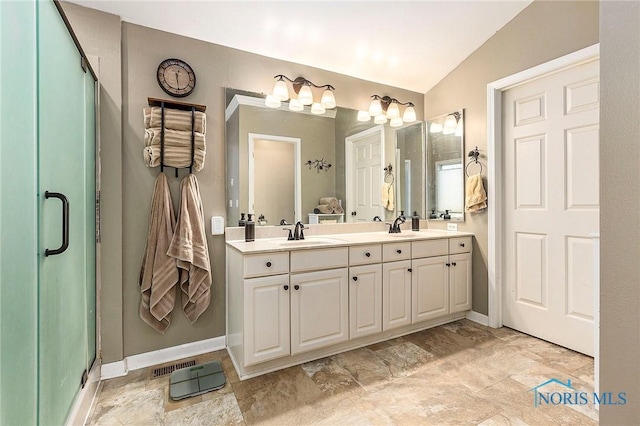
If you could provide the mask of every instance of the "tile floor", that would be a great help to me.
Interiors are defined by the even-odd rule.
[[[598,414],[592,405],[543,405],[534,408],[532,388],[552,378],[564,381],[570,379],[575,390],[593,392],[593,359],[507,328],[492,329],[463,320],[247,380],[240,381],[225,350],[195,357],[197,364],[217,359],[222,362],[228,382],[223,389],[176,402],[168,398],[169,376],[150,378],[152,368],[134,371],[124,377],[105,381],[90,417],[89,425],[224,425],[247,424],[299,425],[313,424],[334,425],[380,425],[453,424],[508,425],[569,424],[582,425],[597,424]]]

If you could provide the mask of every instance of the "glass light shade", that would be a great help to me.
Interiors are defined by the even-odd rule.
[[[265,100],[265,104],[267,107],[274,108],[279,108],[281,105],[281,101],[272,95],[267,95]]]
[[[332,109],[336,107],[336,104],[335,97],[332,90],[328,89],[324,91],[324,92],[321,99],[321,104],[327,109]]]
[[[357,115],[357,121],[364,122],[366,122],[370,120],[371,118],[371,116],[368,111],[364,111],[360,110]]]
[[[313,103],[311,107],[311,113],[314,114],[324,114],[326,111],[325,107],[321,104],[316,102],[317,103]]]
[[[443,128],[441,124],[440,123],[432,122],[430,126],[430,133],[437,133],[442,132]]]
[[[415,110],[412,106],[408,106],[404,111],[402,119],[404,122],[411,123],[416,121],[416,114]]]
[[[381,114],[374,117],[374,123],[379,124],[383,124],[387,122],[387,117],[383,114]]]
[[[382,106],[380,100],[378,99],[373,99],[370,104],[368,113],[369,112],[370,116],[376,117],[383,114]],[[386,123],[386,119],[385,117],[385,121]]]
[[[386,113],[387,118],[391,120],[395,118],[399,118],[400,116],[400,112],[397,103],[393,102],[391,102],[388,107]]]
[[[442,133],[446,135],[449,134],[453,134],[455,131],[457,125],[457,121],[455,117],[456,116],[450,115],[446,117],[444,124]]]
[[[403,122],[402,118],[398,117],[397,117],[390,120],[390,126],[393,127],[397,127],[402,126]]]
[[[454,135],[460,137],[463,135],[463,129],[462,120],[459,120],[455,130]]]
[[[300,89],[298,95],[298,99],[302,104],[303,105],[311,105],[313,102],[313,95],[310,87],[306,85],[303,85]]]
[[[294,99],[292,98],[289,102],[289,109],[292,111],[299,112],[304,110],[304,106],[300,102],[298,99]]]
[[[275,98],[281,101],[285,101],[289,99],[289,95],[288,88],[286,83],[283,79],[279,79],[274,86],[273,93],[272,93]]]

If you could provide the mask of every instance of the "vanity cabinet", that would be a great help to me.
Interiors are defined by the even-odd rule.
[[[383,330],[385,331],[411,324],[412,282],[411,261],[409,260],[393,262],[387,262],[383,264]]]
[[[292,274],[290,278],[291,288],[290,292],[291,310],[291,351],[292,355],[335,344],[348,340],[349,336],[348,303],[349,291],[347,283],[348,268],[341,268],[298,274]],[[321,250],[317,250],[316,256],[322,256]]]
[[[416,259],[412,260],[411,292],[412,296],[411,315],[411,322],[415,323],[442,316],[449,313],[449,271],[447,266],[448,260],[448,256],[440,256]]]
[[[349,284],[349,329],[350,339],[354,339],[372,334],[379,333],[383,331],[382,322],[382,265],[378,263],[374,264],[350,267],[349,273],[350,277]]]
[[[450,313],[462,312],[472,309],[472,269],[471,253],[465,253],[450,256],[449,261],[450,265],[449,276],[450,302]]]

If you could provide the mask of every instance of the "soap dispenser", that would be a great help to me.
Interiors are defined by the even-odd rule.
[[[240,227],[244,227],[246,222],[245,219],[245,213],[240,213],[241,215],[241,217],[238,223],[239,228]]]
[[[245,224],[245,241],[248,242],[253,242],[255,239],[255,222],[252,221],[252,218],[253,214],[248,214],[248,219]]]
[[[420,227],[420,219],[416,211],[414,211],[412,218],[412,230],[415,231],[419,231]]]

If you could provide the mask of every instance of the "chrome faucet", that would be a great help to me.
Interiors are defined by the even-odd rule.
[[[294,240],[305,240],[303,231],[305,228],[302,222],[298,221],[295,226],[293,237]]]

